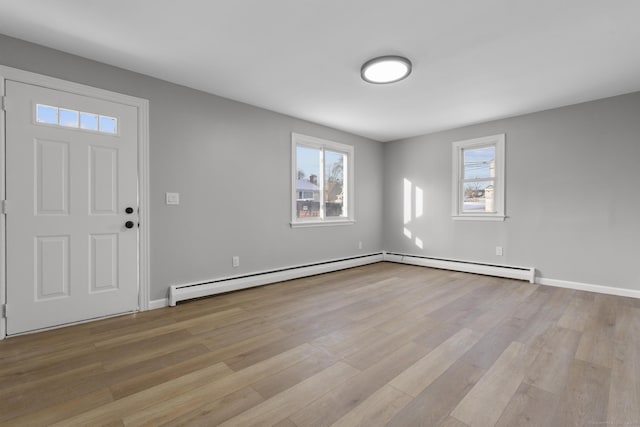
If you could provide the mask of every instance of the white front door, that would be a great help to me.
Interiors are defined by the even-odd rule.
[[[5,90],[7,100],[6,117],[6,227],[7,335],[16,334],[121,313],[138,310],[138,254],[137,111],[135,107],[52,89],[7,80]]]

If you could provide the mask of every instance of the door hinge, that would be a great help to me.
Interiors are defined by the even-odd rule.
[[[8,306],[7,304],[3,304],[2,307],[2,316],[3,318],[7,318],[8,316]]]
[[[1,96],[0,99],[0,110],[5,111],[6,111],[7,107],[7,100],[6,96]]]
[[[7,213],[7,202],[6,200],[2,200],[1,202],[0,200],[0,213],[4,214],[5,216]]]

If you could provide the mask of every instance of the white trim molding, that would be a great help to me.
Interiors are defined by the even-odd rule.
[[[542,285],[564,288],[583,291],[626,297],[636,298],[640,298],[640,290],[631,289],[585,283],[554,279],[540,277],[536,277],[535,283]]]
[[[139,311],[149,310],[150,287],[149,190],[149,101],[144,99],[51,77],[14,68],[0,65],[0,93],[4,103],[5,87],[5,81],[10,80],[27,84],[36,85],[131,106],[136,108],[138,113],[138,159],[139,231],[139,274],[138,278],[139,288]],[[0,270],[4,272],[0,276],[0,304],[6,304],[6,270],[5,266],[6,258],[6,224],[4,215],[0,215]],[[4,156],[6,143],[5,139],[5,116],[4,111],[0,111],[0,165],[0,200],[5,200],[5,170],[6,160]],[[5,338],[6,328],[6,322],[5,318],[0,318],[0,339]]]
[[[332,260],[318,263],[294,266],[276,270],[259,272],[242,276],[237,276],[218,279],[170,286],[169,291],[169,306],[175,306],[177,302],[195,298],[203,297],[243,289],[326,273],[384,261],[383,253],[374,253],[355,257]]]
[[[535,274],[535,268],[489,264],[458,260],[435,258],[423,256],[406,254],[385,252],[384,257],[385,261],[435,268],[449,270],[492,276],[509,278],[528,281],[534,284]]]
[[[367,264],[384,261],[420,266],[494,276],[518,279],[545,286],[550,286],[598,293],[633,298],[640,298],[640,290],[636,290],[614,287],[561,280],[546,278],[535,276],[534,281],[531,280],[533,268],[515,267],[516,271],[514,273],[514,267],[498,266],[489,266],[480,264],[463,262],[450,260],[422,258],[401,255],[383,252],[382,259],[372,261],[368,259]],[[165,298],[151,301],[149,305],[149,310],[153,310],[170,306],[170,302],[169,298]]]
[[[495,135],[454,142],[452,146],[452,220],[458,220],[505,221],[505,143],[506,137],[504,133]],[[493,209],[488,212],[464,211],[463,206],[464,192],[463,183],[478,183],[493,181],[492,186],[486,187],[493,189]],[[493,172],[489,177],[477,178],[473,177],[469,178],[464,176],[464,151],[491,147],[495,147],[495,155],[492,168],[488,169]],[[488,208],[488,203],[485,208]]]
[[[4,73],[7,71],[0,67],[0,200],[2,200],[3,210],[0,214],[0,306],[3,310],[0,314],[0,340],[5,339],[7,330],[6,323],[6,268],[6,217],[5,213],[6,205],[5,201],[6,197],[6,186],[5,182],[6,170],[6,161],[5,154],[6,150],[5,133],[5,110],[6,106]]]
[[[291,222],[290,224],[291,228],[317,227],[334,226],[352,225],[356,222],[352,220],[326,220],[319,222],[295,222],[297,223]]]
[[[504,221],[508,217],[504,216],[495,216],[497,215],[489,216],[484,216],[478,215],[476,216],[464,215],[462,216],[452,216],[452,219],[456,221]]]
[[[169,305],[169,299],[167,298],[162,298],[164,299],[150,300],[148,308],[149,310],[153,310],[168,307]]]

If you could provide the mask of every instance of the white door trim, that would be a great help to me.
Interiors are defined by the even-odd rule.
[[[5,97],[5,81],[10,80],[54,89],[127,105],[137,108],[138,114],[138,185],[140,226],[139,231],[139,256],[138,275],[139,291],[138,302],[140,311],[149,310],[150,290],[149,197],[149,100],[143,99],[92,87],[34,73],[0,65],[0,96]],[[0,279],[0,305],[6,304],[7,287],[6,278],[6,216],[0,213]],[[5,112],[0,110],[0,158],[0,200],[5,200],[6,194],[6,144],[5,137],[6,131]],[[6,321],[4,313],[0,313],[0,339],[4,339],[6,335]],[[10,109],[10,99],[7,103]]]

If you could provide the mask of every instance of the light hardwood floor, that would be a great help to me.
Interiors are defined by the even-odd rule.
[[[23,426],[52,425],[71,426],[125,425],[280,426],[599,426],[640,426],[640,300],[533,285],[525,282],[395,264],[383,263],[183,303],[176,307],[104,320],[0,341],[0,424]]]

